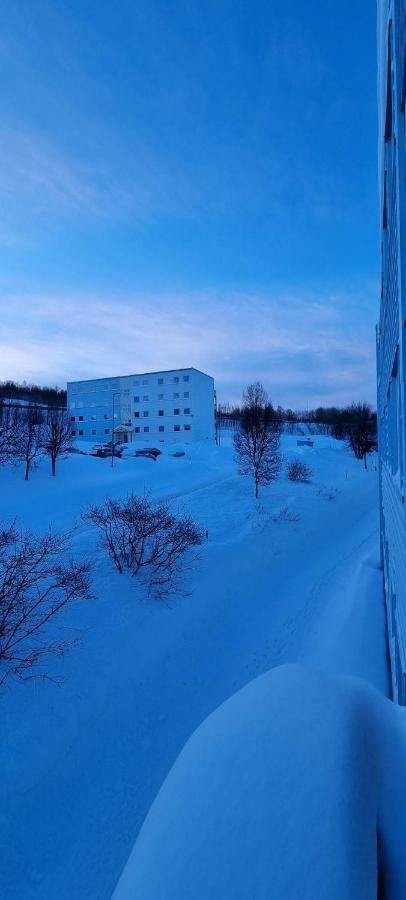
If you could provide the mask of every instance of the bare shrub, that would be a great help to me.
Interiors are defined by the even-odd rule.
[[[77,600],[90,598],[90,564],[86,562],[77,563],[66,557],[69,546],[69,533],[40,536],[30,532],[20,533],[14,523],[0,530],[0,685],[11,675],[24,679],[31,677],[47,677],[46,658],[51,654],[61,655],[72,643],[51,627],[58,614],[70,603]]]
[[[273,521],[277,523],[283,522],[296,523],[300,521],[300,515],[290,510],[288,506],[283,506],[285,507],[281,507],[277,514],[273,517]]]
[[[308,483],[311,481],[313,474],[313,469],[304,462],[300,460],[293,460],[288,464],[287,469],[287,476],[290,481],[297,482]]]
[[[204,529],[197,525],[187,513],[175,514],[167,502],[153,503],[148,495],[139,497],[132,493],[125,500],[109,499],[99,506],[92,506],[83,513],[83,519],[100,531],[100,547],[107,549],[109,555],[120,575],[127,570],[133,576],[139,576],[146,588],[149,595],[159,598],[175,593],[182,588],[185,571],[190,568],[197,556],[196,548],[203,543],[205,536]]]
[[[319,496],[323,497],[323,498],[331,501],[332,500],[336,498],[338,492],[338,488],[326,486],[324,487],[319,488],[318,492]]]

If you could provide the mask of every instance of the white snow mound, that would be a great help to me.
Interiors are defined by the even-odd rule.
[[[186,743],[151,808],[112,900],[267,900],[376,900],[378,872],[385,898],[404,900],[406,893],[406,714],[361,679],[321,674],[294,664],[275,668],[248,684],[209,716]]]

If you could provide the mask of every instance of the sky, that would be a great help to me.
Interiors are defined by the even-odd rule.
[[[61,385],[71,380],[195,365],[214,376],[220,402],[237,402],[246,383],[261,380],[275,404],[297,407],[375,399],[375,327],[379,293],[379,237],[377,176],[376,15],[373,0],[290,0],[114,0],[15,0],[0,7],[0,312],[0,378]]]

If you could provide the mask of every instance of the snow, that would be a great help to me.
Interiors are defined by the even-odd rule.
[[[404,851],[406,836],[406,715],[363,680],[317,673],[296,665],[277,667],[248,684],[220,707],[196,730],[179,756],[150,810],[113,900],[192,900],[255,899],[313,900],[323,897],[333,900],[373,900],[378,896],[377,871],[381,874],[380,890],[393,900],[406,897],[406,861]]]
[[[385,639],[385,618],[379,562],[377,477],[372,460],[366,472],[342,444],[327,436],[313,436],[315,448],[297,447],[297,435],[283,435],[283,451],[287,458],[305,458],[315,471],[312,484],[292,484],[284,477],[262,491],[256,504],[250,482],[237,475],[229,436],[220,448],[207,444],[183,446],[185,457],[173,458],[170,447],[156,462],[143,458],[105,460],[77,454],[59,463],[56,478],[51,477],[46,461],[25,484],[20,470],[0,469],[0,519],[16,516],[22,526],[40,530],[78,526],[73,538],[74,552],[95,559],[94,601],[72,607],[61,624],[81,630],[81,643],[62,659],[53,661],[50,672],[64,677],[62,687],[51,683],[10,684],[2,696],[1,789],[1,840],[3,891],[8,900],[85,900],[107,900],[111,897],[145,817],[168,772],[191,733],[224,701],[257,676],[283,663],[303,663],[325,671],[365,677],[382,693],[389,694]],[[209,532],[201,559],[187,584],[190,595],[177,597],[168,605],[146,600],[131,579],[118,574],[96,548],[96,536],[79,518],[85,504],[143,489],[187,507]]]

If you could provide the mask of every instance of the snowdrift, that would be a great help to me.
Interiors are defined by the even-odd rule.
[[[322,900],[376,900],[378,875],[389,900],[404,900],[406,893],[406,715],[363,680],[317,673],[294,664],[273,669],[240,690],[208,717],[189,739],[169,774],[148,815],[114,895],[114,900],[263,900]]]

